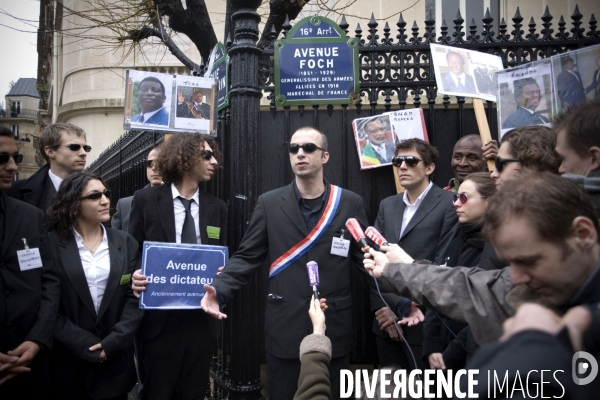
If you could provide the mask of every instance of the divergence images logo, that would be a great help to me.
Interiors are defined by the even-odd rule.
[[[575,384],[580,385],[586,385],[592,382],[596,377],[598,373],[598,364],[595,358],[591,354],[584,351],[579,351],[574,354],[572,360],[572,377]],[[583,376],[588,375],[587,378]]]

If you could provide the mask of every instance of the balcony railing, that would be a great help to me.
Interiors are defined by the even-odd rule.
[[[25,118],[38,119],[39,114],[39,110],[32,110],[19,108],[15,109],[8,108],[6,109],[0,109],[0,118]]]

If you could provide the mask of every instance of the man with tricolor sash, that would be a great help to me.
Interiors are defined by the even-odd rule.
[[[267,369],[270,399],[291,400],[296,390],[300,370],[299,347],[304,336],[311,333],[312,325],[307,312],[312,293],[306,266],[308,261],[315,261],[319,267],[319,291],[322,300],[326,299],[327,336],[331,339],[333,351],[330,370],[333,398],[339,398],[339,381],[340,369],[348,368],[352,341],[352,321],[351,268],[357,267],[369,282],[373,282],[362,267],[363,256],[359,247],[345,230],[345,222],[350,218],[355,218],[364,226],[368,225],[361,196],[324,181],[323,167],[329,158],[326,135],[313,128],[307,127],[296,131],[290,139],[289,149],[290,161],[295,178],[290,185],[265,193],[259,197],[249,225],[238,251],[231,258],[211,286],[205,285],[206,293],[200,304],[206,312],[218,319],[227,318],[220,310],[234,293],[249,281],[258,268],[268,262],[270,279],[267,299],[265,332]]]

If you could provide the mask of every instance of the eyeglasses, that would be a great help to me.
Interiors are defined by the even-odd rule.
[[[455,202],[460,199],[460,203],[464,205],[465,204],[466,204],[469,199],[478,198],[486,198],[489,196],[468,196],[467,194],[463,193],[459,194],[457,193],[453,195],[453,202]]]
[[[0,165],[3,165],[9,162],[10,157],[12,157],[15,163],[15,164],[19,164],[22,162],[23,158],[23,154],[19,154],[18,152],[13,154],[5,153],[0,153]]]
[[[202,150],[201,152],[201,156],[202,156],[204,160],[211,160],[214,156],[214,152],[210,150]]]
[[[83,146],[84,151],[88,153],[91,151],[92,147],[88,145],[72,144],[68,144],[70,145],[57,145],[54,147],[59,147],[61,146],[68,147],[70,150],[75,152],[80,150]]]
[[[154,161],[156,160],[147,160],[147,168],[153,168],[154,166]]]
[[[522,160],[515,158],[503,158],[499,156],[497,156],[495,160],[495,168],[498,173],[502,172],[504,165],[505,164],[511,162],[519,162]]]
[[[399,167],[401,166],[404,161],[408,167],[416,167],[420,161],[423,161],[415,156],[395,156],[392,158],[392,162],[395,167]]]
[[[102,192],[94,192],[80,198],[81,201],[86,200],[99,200],[103,195],[107,198],[110,198],[111,192],[110,190],[106,189]]]
[[[325,151],[326,150],[322,148],[313,143],[307,143],[300,145],[296,143],[290,143],[288,147],[289,153],[293,154],[297,154],[300,148],[301,149],[306,153],[309,154],[314,152],[318,149],[319,150]]]

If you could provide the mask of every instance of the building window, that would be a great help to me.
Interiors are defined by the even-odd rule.
[[[20,101],[13,101],[11,107],[11,116],[18,116],[21,112],[21,106]]]
[[[19,125],[12,125],[11,129],[15,138],[18,139],[19,137]]]

